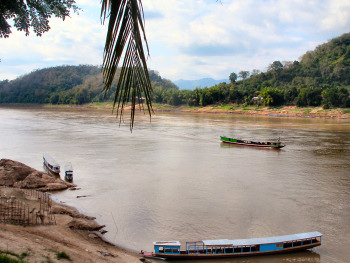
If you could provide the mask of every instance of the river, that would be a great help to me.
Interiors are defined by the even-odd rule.
[[[282,235],[318,231],[323,234],[322,246],[302,253],[239,259],[225,260],[219,262],[247,262],[251,263],[284,262],[349,262],[350,230],[350,120],[342,119],[296,118],[246,116],[226,114],[155,113],[150,122],[148,115],[137,114],[133,133],[129,128],[129,115],[124,115],[125,123],[120,124],[110,111],[92,110],[33,108],[2,108],[0,110],[0,157],[19,161],[39,170],[43,170],[42,155],[49,152],[63,168],[66,162],[72,162],[74,170],[74,181],[81,189],[77,191],[64,191],[53,194],[55,199],[76,207],[85,214],[95,216],[100,224],[106,225],[106,238],[123,247],[133,250],[152,250],[152,242],[156,240],[178,240],[182,242],[222,238],[235,239]],[[260,149],[222,144],[218,138],[222,135],[257,140],[273,140],[279,137],[287,146],[280,150]]]

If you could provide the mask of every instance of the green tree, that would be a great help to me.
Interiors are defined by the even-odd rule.
[[[75,4],[75,0],[38,0],[34,1],[26,0],[1,0],[0,5],[0,38],[4,37],[7,38],[12,33],[11,26],[7,21],[13,19],[15,29],[16,28],[20,31],[25,31],[26,36],[28,36],[31,27],[38,37],[50,29],[49,20],[53,15],[64,20],[67,16],[69,17],[71,8],[75,13],[80,9]]]
[[[256,76],[260,74],[261,72],[261,71],[257,69],[253,69],[251,73],[252,76]]]
[[[279,71],[283,69],[283,64],[279,61],[274,61],[273,63],[269,65],[268,70],[269,71]]]
[[[237,74],[233,72],[229,75],[229,79],[231,83],[235,83],[235,82],[237,79]]]
[[[280,90],[276,88],[266,87],[259,92],[259,94],[262,98],[263,97],[264,104],[268,106],[277,106],[283,104],[283,95],[284,95],[283,91]]]
[[[333,88],[329,88],[322,91],[323,105],[324,108],[337,107],[349,107],[350,105],[350,101],[349,94],[348,90],[342,87],[338,88],[334,87]]]
[[[249,77],[250,73],[249,71],[240,71],[238,76],[244,80]]]
[[[298,91],[296,87],[294,86],[290,87],[289,87],[284,90],[284,100],[286,104],[292,105],[294,104],[296,99],[298,95]]]
[[[130,128],[133,128],[135,109],[138,102],[143,109],[143,103],[141,97],[145,97],[145,102],[150,117],[152,108],[151,99],[152,87],[147,67],[144,49],[144,42],[149,56],[149,51],[144,26],[144,17],[142,5],[142,0],[101,0],[101,17],[103,24],[108,17],[109,21],[104,51],[103,66],[103,73],[105,86],[104,89],[106,95],[112,88],[113,79],[115,78],[120,60],[123,59],[123,63],[117,86],[115,90],[114,105],[117,109],[117,115],[120,114],[120,121],[123,113],[124,106],[131,101],[131,105]],[[28,36],[31,26],[38,36],[50,29],[49,24],[49,18],[53,15],[65,19],[70,13],[71,9],[78,11],[74,0],[37,0],[33,1],[29,0],[1,0],[0,5],[0,37],[8,37],[11,32],[11,27],[7,21],[13,19],[16,29],[25,31]]]

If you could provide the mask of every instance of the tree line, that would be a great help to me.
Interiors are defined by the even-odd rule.
[[[285,105],[310,106],[321,106],[325,108],[336,107],[350,107],[349,91],[350,87],[350,32],[317,47],[314,51],[310,51],[303,55],[299,61],[274,61],[267,68],[266,73],[255,69],[251,71],[242,70],[237,74],[232,72],[229,77],[230,83],[221,83],[212,87],[198,88],[194,90],[181,90],[169,80],[162,78],[157,71],[150,70],[149,74],[153,90],[151,98],[152,102],[173,105],[205,106],[213,104],[235,104],[276,106]],[[104,87],[101,67],[88,65],[62,66],[38,70],[11,81],[5,80],[0,82],[0,103],[29,103],[78,104],[113,101],[115,97],[116,83],[112,83],[112,88],[107,91],[103,91]],[[117,69],[115,82],[119,80],[120,69]]]

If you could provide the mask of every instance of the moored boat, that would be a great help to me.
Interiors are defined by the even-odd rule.
[[[244,140],[234,138],[224,137],[226,136],[221,136],[220,138],[223,143],[226,143],[238,145],[249,146],[265,148],[274,148],[279,149],[285,147],[285,145],[280,142],[280,139],[277,140],[279,141],[271,142],[260,142]]]
[[[60,171],[60,165],[48,154],[44,154],[43,156],[43,160],[44,164],[50,172],[54,173],[55,174],[59,175]]]
[[[273,254],[284,253],[306,250],[321,245],[322,234],[316,231],[317,232],[312,232],[289,235],[269,237],[262,238],[242,239],[231,240],[227,239],[210,240],[206,240],[194,242],[186,242],[186,246],[185,249],[181,250],[181,243],[178,241],[163,241],[153,242],[154,246],[154,252],[149,252],[141,251],[141,256],[149,258],[176,259],[206,259],[227,258],[253,256]]]
[[[65,180],[68,181],[72,181],[73,179],[73,168],[71,163],[70,162],[66,164],[65,167]]]

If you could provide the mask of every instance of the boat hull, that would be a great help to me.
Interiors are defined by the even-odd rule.
[[[221,142],[229,144],[244,146],[256,147],[261,148],[267,148],[280,149],[284,147],[285,145],[280,143],[279,141],[277,142],[272,143],[268,142],[255,142],[245,141],[227,137],[221,136]]]
[[[147,254],[143,254],[144,257],[153,258],[160,258],[169,260],[192,259],[212,259],[227,258],[246,257],[257,256],[277,254],[290,253],[310,249],[321,245],[321,242],[316,242],[311,244],[295,247],[285,248],[280,250],[266,251],[235,253],[210,254],[192,253],[189,254],[182,250],[180,254],[173,254],[155,253],[151,254],[153,255]]]
[[[44,166],[48,171],[49,172],[55,175],[59,175],[60,173],[60,168],[59,164],[57,164],[55,160],[49,155],[48,154],[44,154],[43,159]]]
[[[60,171],[55,171],[50,168],[45,162],[44,165],[48,172],[49,172],[55,175],[59,175],[60,173]]]
[[[256,144],[242,143],[226,141],[221,141],[224,143],[236,145],[247,146],[249,146],[263,148],[271,148],[280,149],[284,147],[284,145],[277,146],[275,145],[262,145]]]

